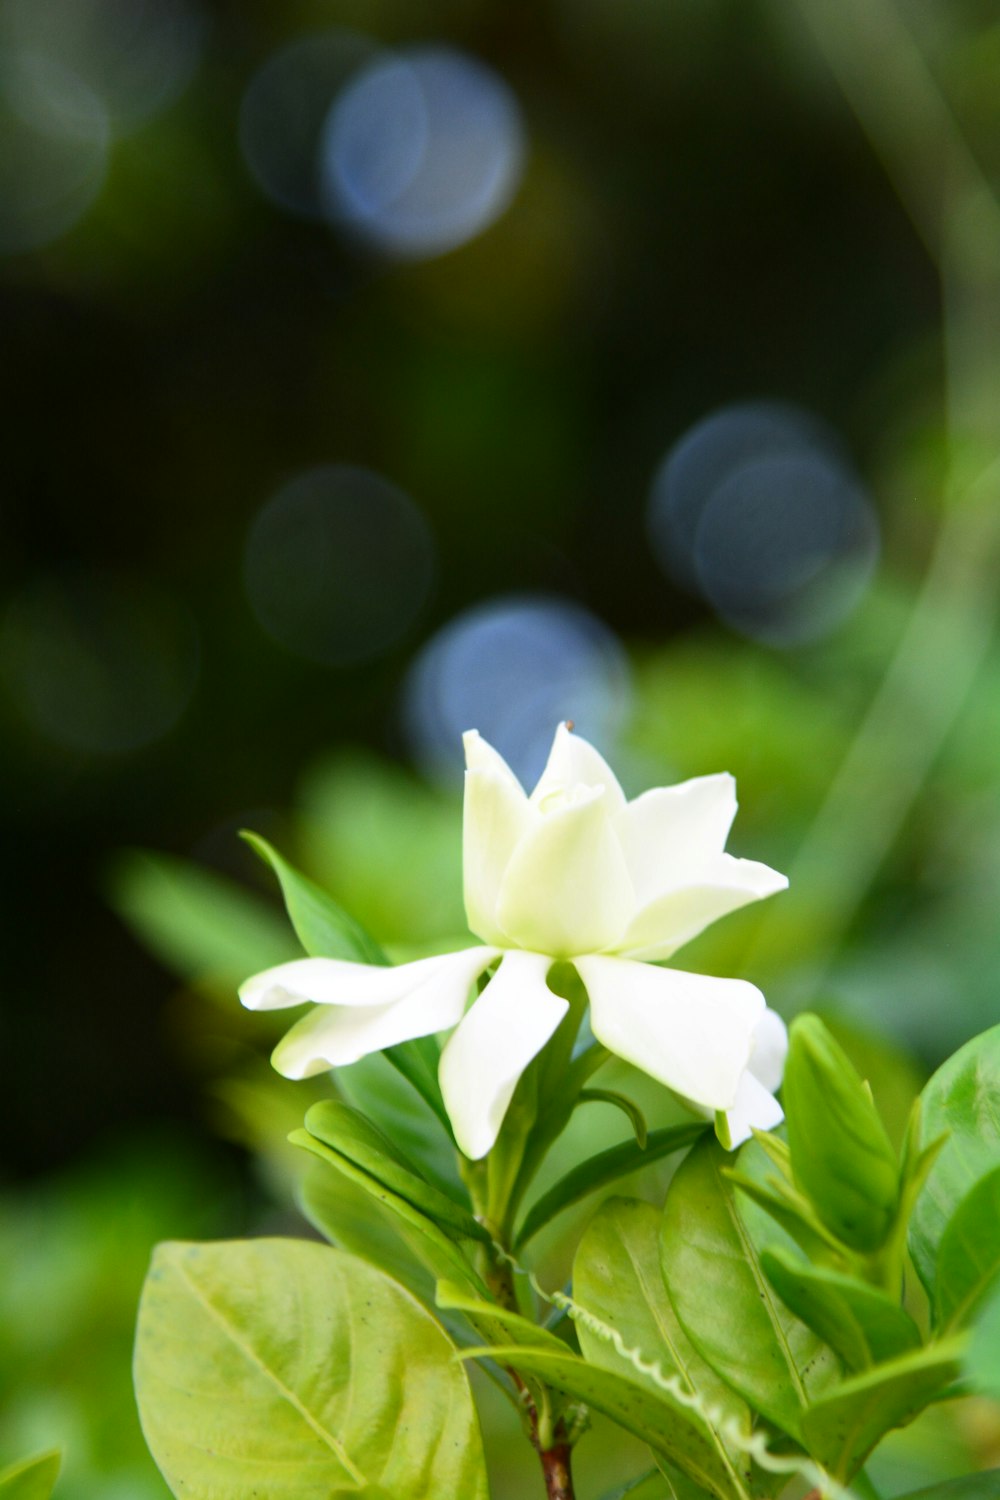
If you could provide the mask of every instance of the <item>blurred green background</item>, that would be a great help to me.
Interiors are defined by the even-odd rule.
[[[296,1226],[282,1137],[307,1102],[268,1073],[266,1020],[236,1014],[234,984],[252,970],[295,951],[265,878],[235,833],[249,824],[283,847],[402,955],[461,934],[458,733],[475,723],[530,780],[556,721],[568,716],[613,759],[630,791],[724,768],[737,775],[742,807],[730,847],[791,872],[789,895],[737,915],[684,952],[684,966],[751,976],[786,1015],[808,1003],[892,1044],[871,1073],[888,1100],[999,1013],[1000,661],[994,637],[1000,527],[1000,28],[993,5],[964,0],[444,0],[238,4],[220,0],[0,0],[0,299],[5,327],[0,560],[0,747],[5,891],[0,1200],[0,1460],[55,1443],[66,1447],[65,1500],[162,1497],[130,1405],[128,1360],[135,1300],[152,1240]],[[996,1420],[974,1406],[943,1432],[920,1429],[885,1472],[887,1493],[997,1456]]]

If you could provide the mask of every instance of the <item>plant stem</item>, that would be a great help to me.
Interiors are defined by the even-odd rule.
[[[574,1500],[574,1491],[570,1465],[571,1451],[569,1444],[556,1442],[551,1448],[539,1452],[545,1479],[547,1500]]]

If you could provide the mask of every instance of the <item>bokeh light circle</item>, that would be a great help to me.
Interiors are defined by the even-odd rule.
[[[78,572],[43,576],[28,584],[10,603],[0,627],[0,660],[6,685],[17,706],[37,731],[56,744],[91,754],[118,754],[136,750],[160,739],[178,723],[191,697],[199,671],[199,641],[196,626],[184,603],[152,580],[131,574]]]
[[[100,101],[118,131],[133,128],[161,112],[182,92],[200,63],[208,33],[207,15],[197,0],[0,0],[0,43],[4,52],[26,51],[76,75]]]
[[[77,74],[43,54],[23,51],[0,53],[0,254],[21,253],[51,243],[75,225],[99,195],[106,177],[111,134],[109,118],[101,100]]]
[[[624,650],[614,634],[593,614],[577,604],[551,596],[501,597],[464,612],[446,625],[426,645],[413,665],[404,689],[403,714],[406,733],[416,759],[433,776],[449,780],[462,772],[461,734],[476,727],[506,758],[525,784],[531,785],[543,768],[556,724],[571,718],[580,732],[599,746],[610,751],[630,701],[630,672]]]
[[[325,200],[330,217],[385,254],[406,258],[427,258],[455,249],[489,227],[507,208],[519,185],[526,151],[520,105],[506,83],[488,66],[464,53],[445,47],[420,47],[377,58],[346,85],[331,111],[323,133],[322,154]]]
[[[239,135],[245,161],[259,187],[270,200],[286,210],[308,219],[324,218],[321,176],[321,139],[332,104],[347,80],[376,50],[372,40],[346,29],[332,29],[299,37],[271,56],[259,69],[246,89],[240,111]]]
[[[870,582],[879,554],[880,537],[877,516],[835,433],[817,417],[788,403],[748,402],[725,407],[696,424],[671,449],[653,480],[647,513],[648,531],[655,555],[669,578],[705,598],[730,626],[771,645],[788,646],[820,638],[836,628],[858,604]]]
[[[824,637],[855,608],[867,588],[880,551],[877,520],[863,492],[844,471],[817,453],[772,455],[745,465],[717,486],[702,516],[696,540],[695,559],[703,595],[729,624],[750,637],[775,645],[792,645]]]
[[[258,622],[273,639],[295,654],[326,666],[349,666],[375,658],[394,645],[414,623],[428,598],[434,571],[434,543],[424,516],[404,492],[371,470],[337,464],[307,471],[284,486],[260,511],[251,526],[245,547],[244,576],[248,598]]]

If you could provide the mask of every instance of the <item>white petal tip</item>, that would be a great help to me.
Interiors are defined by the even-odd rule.
[[[248,980],[240,987],[238,993],[241,1004],[246,1008],[253,1011],[285,1008],[290,1004],[291,998],[286,990],[267,981],[255,977]]]

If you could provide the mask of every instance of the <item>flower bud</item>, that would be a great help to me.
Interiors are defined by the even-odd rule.
[[[811,1199],[822,1222],[846,1245],[863,1253],[878,1250],[886,1240],[896,1213],[899,1194],[899,1165],[868,1088],[829,1031],[816,1016],[806,1014],[792,1022],[783,1093],[793,1177],[798,1187]]]

